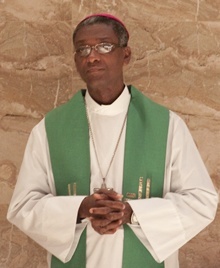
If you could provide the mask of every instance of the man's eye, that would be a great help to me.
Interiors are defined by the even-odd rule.
[[[108,44],[101,44],[100,47],[100,49],[102,49],[106,51],[110,51],[112,47],[112,45]]]
[[[102,44],[103,47],[107,49],[111,48],[111,44]]]
[[[89,48],[87,47],[80,47],[80,49],[79,47],[77,51],[82,52],[87,50]]]

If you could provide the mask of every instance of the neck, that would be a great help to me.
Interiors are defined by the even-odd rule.
[[[88,88],[89,93],[92,98],[99,104],[102,105],[102,104],[106,105],[110,105],[111,104],[120,96],[123,91],[124,87],[124,84],[117,88],[108,87],[110,88],[102,89],[104,88],[99,89],[97,88],[93,89],[89,87]]]

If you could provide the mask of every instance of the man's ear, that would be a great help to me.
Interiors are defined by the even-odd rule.
[[[126,65],[130,62],[131,56],[131,48],[128,46],[124,48],[124,65]]]

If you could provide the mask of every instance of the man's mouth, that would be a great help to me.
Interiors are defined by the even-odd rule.
[[[103,71],[103,69],[98,67],[91,67],[87,69],[87,73],[95,73]]]

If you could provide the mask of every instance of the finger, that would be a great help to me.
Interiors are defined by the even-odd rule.
[[[119,201],[105,200],[97,200],[96,203],[98,206],[107,207],[111,208],[115,210],[123,210],[125,209],[125,205],[124,203]]]
[[[124,208],[123,204],[117,205],[104,204],[100,205],[100,204],[96,207],[94,207],[89,209],[89,213],[92,215],[107,215],[112,212],[123,212],[124,214]]]
[[[100,218],[101,217],[105,219],[108,219],[109,221],[113,221],[121,219],[124,217],[124,211],[113,211],[109,208],[103,207],[99,208],[93,208],[89,210],[91,211],[89,211],[92,216],[92,217],[96,218]]]
[[[123,197],[124,196],[112,190],[105,189],[101,189],[99,190],[94,194],[96,194],[105,195],[106,197],[114,200],[122,200]]]
[[[102,234],[112,234],[116,232],[119,228],[121,224],[121,221],[116,221],[112,222],[109,224],[105,226],[103,226],[99,228],[98,229],[99,233]]]
[[[100,193],[96,192],[97,193],[93,193],[95,194],[93,195],[95,200],[109,200],[110,198],[106,195],[104,193]]]
[[[107,219],[112,222],[117,220],[121,220],[121,222],[124,216],[124,212],[112,212],[106,215],[106,219]]]
[[[106,215],[111,212],[112,212],[112,209],[109,207],[94,207],[96,208],[91,208],[89,211],[90,214],[93,215]]]
[[[94,220],[91,220],[92,227],[93,227],[95,231],[102,235],[105,234],[112,234],[116,232],[120,226],[122,222],[121,221],[121,220],[116,221],[112,222],[111,222],[108,224],[105,223],[108,221],[104,220],[92,219]],[[107,225],[104,225],[105,224]]]
[[[117,229],[121,226],[122,222],[121,220],[115,220],[117,221],[113,221],[106,225],[107,226],[102,227],[103,231],[105,232],[115,229]]]
[[[105,230],[106,229],[102,228],[98,230],[95,230],[101,235],[113,234],[119,229],[117,226],[117,228]]]
[[[105,232],[103,230],[102,232],[103,236],[105,234],[114,234],[118,229],[117,227],[116,229],[112,229]]]
[[[111,221],[107,219],[100,218],[96,218],[90,217],[90,219],[92,226],[94,229],[98,229],[106,227],[107,225],[111,223]]]

